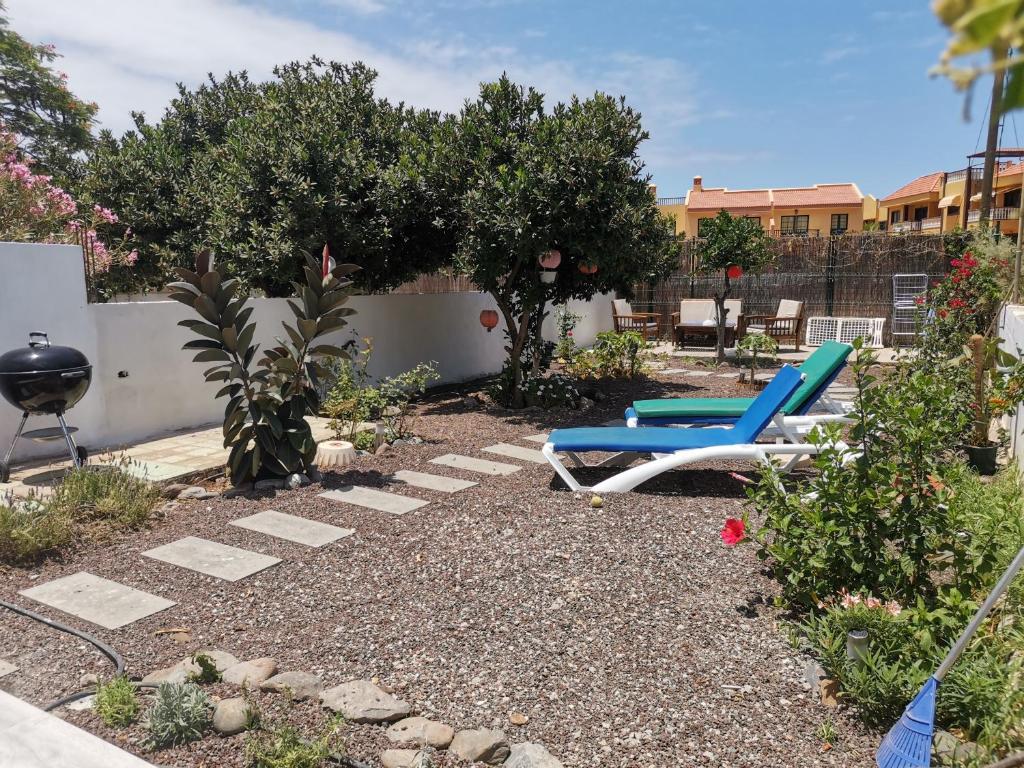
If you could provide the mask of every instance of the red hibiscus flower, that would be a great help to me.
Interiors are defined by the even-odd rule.
[[[725,522],[724,526],[721,532],[722,541],[728,546],[734,546],[744,540],[745,536],[745,524],[742,519],[732,518],[728,518]]]

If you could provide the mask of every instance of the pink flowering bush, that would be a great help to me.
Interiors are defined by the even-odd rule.
[[[119,218],[113,211],[95,204],[91,207],[80,204],[65,190],[54,184],[50,176],[33,172],[30,161],[18,152],[15,136],[0,126],[0,241],[52,243],[88,244],[95,273],[104,274],[117,267],[130,268],[137,262],[138,252],[129,246],[130,230],[123,230],[118,239],[114,237]]]

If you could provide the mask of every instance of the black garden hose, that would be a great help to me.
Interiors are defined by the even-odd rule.
[[[0,606],[20,615],[42,623],[54,629],[73,635],[90,643],[111,660],[115,667],[115,676],[121,676],[124,672],[125,665],[122,656],[113,648],[97,638],[82,631],[53,620],[35,612],[4,601],[0,601]],[[94,694],[96,690],[87,690],[74,693],[52,702],[43,707],[43,711],[51,711],[64,705]]]

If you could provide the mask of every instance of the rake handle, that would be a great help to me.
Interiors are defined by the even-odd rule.
[[[977,612],[964,632],[947,655],[933,676],[937,681],[941,681],[945,675],[962,653],[980,625],[985,619],[994,605],[1006,590],[1024,563],[1024,548],[1023,546]]]

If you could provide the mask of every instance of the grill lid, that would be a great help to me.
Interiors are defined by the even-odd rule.
[[[9,374],[31,373],[91,368],[90,363],[83,353],[74,348],[65,346],[51,346],[45,333],[32,332],[28,346],[12,350],[0,356],[0,375]]]

